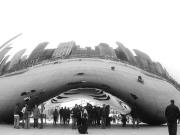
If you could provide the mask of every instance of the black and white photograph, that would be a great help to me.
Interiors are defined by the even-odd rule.
[[[80,134],[99,135],[176,135],[180,134],[180,27],[180,1],[176,0],[69,0],[1,0],[0,3],[0,128],[1,134],[12,135],[76,135]]]

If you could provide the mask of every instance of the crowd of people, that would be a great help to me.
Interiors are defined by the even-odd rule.
[[[20,121],[23,121],[21,122],[22,128],[26,128],[26,129],[30,128],[30,118],[33,118],[34,121],[33,126],[35,128],[43,128],[43,120],[44,116],[43,112],[44,108],[43,104],[41,104],[40,109],[39,109],[37,105],[35,105],[31,106],[26,103],[22,108],[19,103],[17,103],[14,110],[14,128],[15,128],[19,129],[20,127]],[[40,119],[40,125],[38,121],[38,120]]]
[[[71,111],[70,108],[64,107],[65,108],[62,107],[58,110],[56,107],[53,113],[53,122],[56,126],[56,124],[58,120],[59,117],[60,124],[65,124],[63,125],[69,124],[70,120]]]
[[[88,102],[86,106],[77,105],[77,103],[72,109],[64,107],[65,108],[61,107],[60,109],[55,108],[52,115],[53,115],[53,124],[57,126],[58,118],[60,124],[69,125],[70,121],[71,118],[72,122],[72,129],[78,129],[79,132],[84,134],[88,133],[87,130],[89,126],[100,126],[101,128],[105,128],[109,126],[111,126],[111,121],[114,122],[118,119],[121,119],[122,125],[125,128],[127,121],[128,123],[131,117],[133,127],[135,127],[139,128],[139,124],[140,122],[136,106],[131,107],[131,113],[129,114],[123,114],[117,115],[119,116],[115,115],[110,116],[110,105],[105,105],[104,103],[102,107],[97,106],[93,106],[90,104]],[[19,105],[21,104],[16,104],[14,111],[14,128],[20,129],[20,120],[22,120],[22,127],[27,129],[30,128],[30,118],[34,119],[33,127],[36,128],[43,128],[43,119],[45,115],[43,114],[44,106],[42,103],[40,107],[40,110],[37,105],[31,106],[31,107],[27,104],[25,104],[23,108]],[[174,104],[174,100],[171,100],[171,104],[167,106],[165,112],[165,116],[167,120],[169,135],[176,135],[177,131],[177,120],[179,119],[180,122],[180,112],[178,107]],[[40,118],[40,124],[38,121]]]
[[[79,105],[75,105],[75,107],[73,107],[71,112],[72,114],[72,122],[73,128],[77,126],[81,117],[80,117],[82,113],[82,111],[85,111],[87,113],[88,119],[88,126],[100,126],[100,125],[104,128],[106,126],[110,125],[109,114],[110,110],[110,106],[104,104],[103,107],[95,106],[90,105],[92,104],[87,103],[87,105],[83,107]]]
[[[89,103],[88,102],[86,106],[77,105],[77,103],[73,108],[65,107],[60,107],[62,108],[55,107],[52,113],[51,113],[53,120],[53,125],[61,124],[65,125],[69,125],[71,120],[72,128],[73,129],[77,129],[82,126],[80,125],[86,126],[83,128],[87,129],[90,126],[95,126],[103,128],[110,127],[111,123],[115,123],[117,121],[121,121],[123,127],[129,122],[132,117],[132,123],[135,128],[135,122],[137,123],[137,127],[139,127],[139,120],[137,116],[136,111],[131,111],[131,114],[127,115],[120,114],[119,113],[118,118],[116,114],[110,115],[110,106],[108,105],[103,104],[103,106],[102,107],[98,106],[94,106]],[[27,103],[21,110],[20,104],[17,104],[14,111],[14,128],[20,128],[19,123],[21,119],[21,124],[23,128],[30,128],[30,118],[33,118],[34,121],[33,126],[35,128],[42,128],[43,126],[43,119],[45,115],[43,112],[43,108],[42,105],[40,110],[37,105],[32,106],[34,107],[29,107]],[[38,121],[40,118],[40,124]]]

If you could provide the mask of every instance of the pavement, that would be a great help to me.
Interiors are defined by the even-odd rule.
[[[131,124],[126,127],[122,127],[121,125],[112,125],[111,127],[104,129],[102,129],[98,127],[90,127],[88,130],[88,134],[91,135],[168,135],[168,130],[166,125],[160,126],[155,126],[141,125],[140,128],[132,128]],[[45,125],[43,129],[35,129],[32,127],[29,129],[25,129],[21,128],[19,129],[15,129],[14,130],[13,125],[0,124],[0,134],[3,135],[79,135],[77,129],[71,129],[71,126],[67,126],[61,125],[54,126],[51,124],[49,124]],[[180,126],[178,126],[178,133],[176,134],[180,134]]]

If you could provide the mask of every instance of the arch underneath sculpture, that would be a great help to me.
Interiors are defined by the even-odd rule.
[[[60,94],[72,89],[85,88],[92,88],[101,89],[106,92],[109,93],[127,103],[132,109],[135,104],[137,106],[140,118],[142,122],[154,125],[162,124],[166,122],[164,115],[165,108],[168,104],[170,99],[174,99],[180,104],[179,98],[180,94],[171,84],[164,80],[160,78],[154,77],[154,74],[148,75],[141,70],[135,67],[122,63],[109,60],[93,59],[69,59],[65,60],[57,61],[56,62],[38,66],[37,67],[33,67],[22,72],[6,75],[1,77],[0,84],[0,89],[5,90],[3,94],[5,94],[6,98],[0,101],[4,104],[0,104],[1,109],[0,114],[0,121],[13,120],[13,109],[16,102],[24,103],[24,98],[28,92],[33,95],[32,102],[39,104],[44,102]],[[141,76],[144,82],[143,84],[138,81],[138,76]]]

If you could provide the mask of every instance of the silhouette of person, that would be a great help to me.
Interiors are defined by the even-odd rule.
[[[130,115],[131,113],[132,118],[133,128],[137,127],[138,128],[139,128],[139,124],[140,122],[138,114],[138,111],[136,105],[135,105],[131,107],[133,108],[132,109]],[[136,123],[136,124],[135,125],[135,123]]]
[[[55,124],[56,125],[59,113],[58,115],[58,112],[56,108],[53,113],[53,121],[54,119],[53,124]]]
[[[125,127],[126,125],[127,119],[125,114],[121,114],[122,120],[121,118],[122,124],[122,126]]]
[[[174,104],[174,100],[169,101],[172,103],[166,107],[165,114],[167,121],[168,128],[169,134],[170,135],[176,135],[177,133],[177,119],[179,118],[180,112],[178,107]]]

